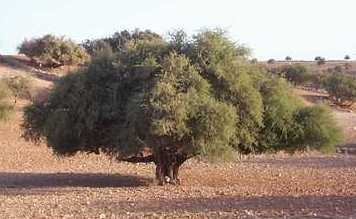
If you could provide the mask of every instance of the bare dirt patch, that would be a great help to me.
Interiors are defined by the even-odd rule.
[[[115,163],[106,157],[82,154],[66,159],[55,158],[44,145],[36,146],[29,143],[20,138],[19,124],[22,112],[19,107],[14,119],[0,126],[0,147],[2,152],[0,158],[0,218],[79,218],[158,217],[209,217],[213,218],[220,217],[280,217],[284,216],[329,218],[356,217],[356,157],[343,155],[328,156],[317,154],[305,154],[290,156],[285,154],[244,157],[238,161],[224,164],[209,164],[195,160],[189,161],[182,167],[182,186],[155,186],[153,180],[154,166],[145,164]]]

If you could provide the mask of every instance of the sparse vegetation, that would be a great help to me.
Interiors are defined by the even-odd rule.
[[[292,59],[292,57],[288,56],[286,56],[285,60],[287,61],[291,61]]]
[[[33,86],[32,85],[32,81],[30,78],[22,76],[16,76],[12,77],[3,79],[3,81],[7,86],[9,88],[14,99],[15,104],[19,98],[30,100],[32,97],[32,91]]]
[[[352,58],[348,55],[345,55],[344,59],[346,60],[350,60]]]
[[[8,119],[8,118],[11,113],[13,109],[13,106],[10,104],[8,99],[10,95],[10,91],[6,84],[2,81],[0,81],[0,121],[2,121]]]
[[[307,67],[301,64],[293,64],[295,65],[290,65],[283,67],[281,71],[283,75],[284,75],[286,79],[295,85],[302,85],[310,80],[311,74]]]
[[[45,35],[45,36],[28,40],[23,41],[21,45],[18,48],[20,54],[23,54],[29,57],[36,63],[41,66],[48,67],[58,67],[64,65],[81,64],[88,60],[88,56],[84,49],[75,43],[71,40],[63,37],[58,37],[51,35]]]
[[[345,106],[350,106],[355,102],[356,98],[356,79],[352,76],[347,75],[345,74],[335,73],[327,78],[324,82],[325,89],[327,90],[330,96],[337,104]]]

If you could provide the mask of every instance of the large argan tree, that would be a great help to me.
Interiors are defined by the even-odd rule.
[[[249,49],[239,45],[230,40],[222,30],[200,32],[189,40],[183,31],[174,32],[170,41],[149,32],[151,37],[131,37],[125,33],[125,40],[121,40],[120,49],[111,49],[105,45],[96,55],[88,67],[76,73],[63,77],[55,86],[47,102],[35,103],[26,108],[23,126],[25,138],[37,142],[44,139],[57,155],[72,155],[78,152],[105,153],[116,158],[120,161],[137,162],[154,162],[156,166],[156,178],[160,184],[165,182],[178,183],[178,169],[186,160],[195,156],[206,156],[219,159],[232,156],[236,150],[245,153],[281,150],[284,146],[302,150],[310,147],[321,148],[323,144],[334,145],[338,139],[332,133],[338,133],[331,118],[327,121],[309,118],[324,115],[330,116],[325,110],[309,108],[311,112],[318,110],[319,113],[309,113],[301,117],[299,112],[305,109],[290,92],[286,82],[272,77],[266,72],[248,61]],[[305,131],[316,127],[325,129],[323,133],[316,133],[315,141],[307,141]],[[313,122],[305,123],[303,117]]]

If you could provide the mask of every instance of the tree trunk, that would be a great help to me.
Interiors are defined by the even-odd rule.
[[[167,147],[168,148],[163,148],[159,150],[156,156],[156,178],[158,182],[159,185],[164,185],[162,184],[168,183],[176,185],[176,184],[180,184],[179,175],[179,169],[182,164],[187,160],[187,156],[183,153],[179,153],[176,149],[172,149]]]

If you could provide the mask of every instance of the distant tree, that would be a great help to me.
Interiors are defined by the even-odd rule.
[[[347,75],[345,74],[335,73],[327,78],[324,83],[325,88],[328,92],[330,96],[337,104],[345,106],[351,106],[356,100],[356,79],[352,76]]]
[[[315,58],[315,62],[316,60],[318,65],[322,65],[326,63],[326,61],[324,57],[318,56],[316,57]]]
[[[58,37],[51,35],[45,35],[45,36],[28,40],[23,41],[19,47],[18,46],[19,53],[23,54],[29,57],[34,60],[37,59],[39,63],[45,66],[52,67],[58,67],[64,65],[81,64],[88,60],[88,56],[84,49],[75,43],[71,40],[63,37]]]
[[[218,160],[231,158],[235,151],[246,153],[285,150],[305,150],[306,147],[318,149],[323,147],[307,139],[308,127],[315,126],[324,129],[333,128],[335,124],[324,121],[320,124],[318,118],[324,114],[309,113],[305,118],[311,121],[309,126],[304,125],[304,117],[298,117],[301,112],[308,109],[300,105],[284,80],[270,75],[257,66],[249,64],[249,54],[221,30],[206,30],[193,36],[191,41],[172,40],[168,41],[158,38],[139,38],[130,40],[119,50],[105,49],[95,55],[88,67],[77,72],[64,77],[56,84],[47,101],[32,104],[25,108],[23,126],[24,138],[37,142],[45,140],[48,146],[58,155],[69,156],[79,152],[106,153],[119,161],[136,162],[154,162],[156,166],[156,178],[160,184],[167,182],[174,184],[179,183],[178,174],[180,166],[187,160],[198,155]],[[329,139],[330,132],[313,132],[315,139],[327,139],[324,144],[335,144]]]
[[[350,60],[352,58],[348,55],[347,55],[343,58],[346,60]]]
[[[289,56],[288,56],[284,59],[287,61],[291,61],[293,59]]]
[[[274,64],[276,62],[275,59],[270,59],[266,62],[269,64]]]

